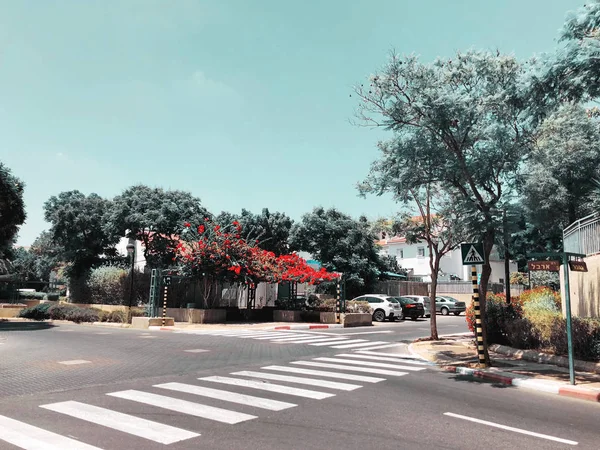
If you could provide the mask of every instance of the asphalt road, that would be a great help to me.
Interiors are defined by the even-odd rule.
[[[157,449],[161,448],[186,449],[200,448],[223,449],[430,449],[530,449],[600,448],[598,423],[600,408],[597,404],[483,383],[438,371],[435,367],[411,358],[405,342],[428,334],[429,321],[387,323],[370,328],[275,332],[214,332],[195,331],[183,333],[102,328],[92,326],[0,323],[0,449]],[[440,317],[440,334],[452,334],[466,331],[463,317]]]

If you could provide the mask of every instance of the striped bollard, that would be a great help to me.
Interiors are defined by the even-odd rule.
[[[165,327],[166,323],[167,302],[168,292],[168,287],[166,284],[164,287],[163,303],[162,316],[162,327]]]
[[[475,315],[475,325],[477,349],[479,363],[481,367],[486,367],[485,349],[485,345],[483,337],[482,321],[479,297],[479,292],[477,272],[477,267],[473,264],[471,269],[472,275],[473,299],[473,303]]]

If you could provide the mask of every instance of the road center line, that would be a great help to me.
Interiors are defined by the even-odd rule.
[[[444,415],[473,422],[494,427],[505,430],[549,440],[566,444],[571,445],[578,445],[578,442],[564,439],[543,434],[512,427],[478,419],[466,416],[455,414],[447,411]]]

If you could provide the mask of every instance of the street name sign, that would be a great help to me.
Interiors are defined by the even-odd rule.
[[[555,260],[550,261],[528,261],[528,269],[531,271],[546,271],[559,272],[560,268],[560,262]]]
[[[484,251],[482,243],[462,243],[461,246],[461,253],[462,257],[463,265],[481,265],[485,264]]]
[[[587,266],[585,262],[583,261],[569,261],[569,267],[571,271],[578,272],[588,272]]]

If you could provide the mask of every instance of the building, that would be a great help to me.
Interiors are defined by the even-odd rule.
[[[431,282],[431,271],[429,265],[429,253],[426,241],[415,243],[407,243],[405,237],[393,236],[395,237],[381,239],[376,242],[381,248],[382,254],[395,256],[400,266],[408,271],[408,276],[421,278],[426,282]],[[443,256],[440,263],[439,281],[468,281],[471,277],[471,267],[463,265],[460,247]],[[492,270],[491,276],[489,281],[493,283],[505,283],[504,259],[499,256],[498,249],[494,247],[490,256],[490,263]],[[517,263],[510,261],[510,273],[517,271]],[[482,268],[478,265],[479,274]]]

